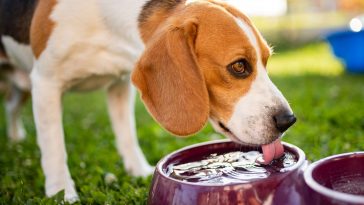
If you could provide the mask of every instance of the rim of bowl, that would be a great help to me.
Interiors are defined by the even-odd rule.
[[[313,179],[312,174],[313,170],[323,163],[336,158],[342,158],[347,156],[360,155],[364,155],[364,151],[359,151],[355,152],[352,152],[334,155],[319,160],[313,163],[308,166],[304,173],[304,179],[307,185],[311,188],[318,193],[323,195],[327,197],[351,203],[359,203],[359,204],[364,202],[364,196],[355,195],[336,191],[328,188],[320,184]]]
[[[180,152],[190,149],[202,146],[206,146],[206,145],[222,143],[232,142],[234,142],[229,139],[223,139],[219,140],[214,140],[206,142],[199,143],[187,146],[177,150],[167,155],[160,160],[157,165],[157,169],[156,169],[161,175],[162,176],[170,180],[174,181],[178,183],[190,185],[195,186],[206,186],[211,187],[224,186],[228,186],[238,184],[243,184],[245,183],[240,183],[220,184],[216,184],[210,185],[212,184],[195,183],[178,180],[168,176],[164,172],[162,167],[170,157]],[[281,141],[284,146],[296,151],[299,157],[296,164],[290,167],[284,168],[280,170],[280,172],[284,172],[291,171],[298,169],[302,166],[306,159],[305,153],[298,147],[289,143]],[[249,183],[255,183],[263,180],[265,179],[260,179],[262,180],[256,180]]]

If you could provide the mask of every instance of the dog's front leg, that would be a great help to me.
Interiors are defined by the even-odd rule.
[[[117,147],[119,154],[123,157],[125,169],[135,176],[146,176],[152,173],[154,169],[150,166],[145,158],[143,153],[139,146],[137,139],[137,135],[135,125],[134,111],[135,95],[135,90],[130,84],[129,80],[124,80],[126,81],[121,81],[114,84],[108,89],[108,102],[109,112],[114,132],[116,135],[116,139]]]
[[[35,67],[31,75],[32,85],[33,109],[37,132],[37,141],[41,151],[41,162],[46,182],[45,188],[47,197],[53,196],[62,190],[65,190],[65,201],[72,202],[78,200],[78,196],[74,187],[74,183],[71,177],[67,164],[67,156],[65,148],[64,135],[62,123],[62,112],[61,99],[62,93],[60,84],[55,80],[43,76],[37,72]]]

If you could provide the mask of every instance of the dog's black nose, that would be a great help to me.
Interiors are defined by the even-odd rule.
[[[285,131],[296,122],[296,118],[293,114],[289,114],[283,113],[285,114],[279,114],[273,117],[274,121],[276,125],[276,127],[279,131],[283,133]]]

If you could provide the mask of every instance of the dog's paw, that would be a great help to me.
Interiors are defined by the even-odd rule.
[[[65,181],[59,178],[57,178],[51,181],[48,181],[48,183],[46,183],[46,193],[47,197],[53,197],[62,193],[63,191],[63,197],[65,202],[67,202],[71,204],[76,202],[79,201],[79,198],[76,190],[74,184],[73,180],[71,178],[67,178]]]
[[[149,165],[144,165],[137,168],[131,169],[127,169],[127,170],[132,176],[139,177],[146,177],[153,174],[155,169],[155,167],[151,166],[148,164]]]
[[[78,195],[76,194],[78,193],[69,194],[65,193],[64,197],[64,201],[70,204],[72,204],[79,201],[80,200]]]
[[[17,143],[23,141],[26,137],[26,133],[24,129],[25,128],[19,127],[21,128],[13,129],[13,131],[8,131],[8,136],[10,141],[14,143]]]
[[[46,194],[47,194],[47,197],[51,197],[55,199],[57,203],[58,204],[63,201],[68,203],[71,204],[72,204],[79,201],[79,197],[75,189],[72,189],[70,190],[66,188],[67,189],[62,189],[58,191],[55,191],[59,189],[49,190],[48,190]]]
[[[63,189],[64,191],[64,182],[60,180],[59,181],[55,181],[51,183],[46,183],[45,190],[47,198],[48,197],[53,197],[60,193]]]
[[[65,204],[65,201],[68,204],[72,204],[79,201],[79,197],[78,197],[77,193],[71,194],[67,194],[66,191],[62,190],[53,196],[52,197],[48,196],[54,200],[55,204]]]
[[[79,201],[79,197],[75,188],[75,185],[73,180],[69,177],[66,181],[65,188],[64,200],[69,203],[71,204],[76,202]]]

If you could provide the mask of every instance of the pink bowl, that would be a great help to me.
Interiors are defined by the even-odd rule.
[[[304,179],[308,186],[307,193],[307,204],[317,205],[319,204],[332,205],[336,204],[345,205],[353,205],[364,204],[364,152],[354,152],[352,153],[348,153],[327,157],[309,165],[304,174]]]
[[[285,150],[294,154],[297,159],[297,163],[290,167],[282,169],[280,172],[273,174],[264,179],[257,180],[246,183],[233,183],[224,185],[200,184],[182,181],[169,177],[166,173],[168,165],[186,162],[190,162],[202,156],[207,156],[214,153],[223,153],[233,151],[249,151],[258,149],[240,145],[227,140],[219,140],[210,142],[197,144],[181,149],[170,154],[165,157],[157,164],[152,183],[149,195],[148,204],[153,205],[178,204],[193,205],[197,204],[201,205],[208,204],[266,204],[289,205],[297,205],[304,204],[304,191],[303,170],[307,167],[307,163],[304,152],[296,146],[287,143],[283,143]]]

